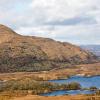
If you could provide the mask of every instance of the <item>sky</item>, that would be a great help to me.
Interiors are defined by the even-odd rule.
[[[80,45],[83,44],[100,44],[100,0],[0,0],[0,24],[3,24],[11,28],[17,32],[18,33],[23,35],[36,36],[50,38],[54,39],[58,41],[71,42],[71,43]]]

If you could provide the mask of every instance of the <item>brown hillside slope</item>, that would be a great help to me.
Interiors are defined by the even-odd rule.
[[[7,72],[24,71],[36,71],[49,70],[58,67],[65,67],[69,64],[87,63],[93,62],[96,58],[96,56],[91,53],[88,52],[83,50],[76,46],[68,43],[64,43],[52,40],[52,39],[36,37],[24,36],[19,35],[16,33],[11,29],[3,25],[0,25],[0,72]]]

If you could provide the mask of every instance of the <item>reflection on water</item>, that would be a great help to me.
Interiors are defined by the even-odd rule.
[[[68,95],[66,94],[70,95],[83,94],[91,94],[95,93],[95,91],[83,90],[71,90],[69,91],[65,90],[61,90],[59,91],[55,91],[50,93],[40,94],[43,96],[55,96],[64,95]]]

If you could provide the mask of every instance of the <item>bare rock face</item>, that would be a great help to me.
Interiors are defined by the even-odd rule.
[[[22,36],[18,34],[11,29],[3,25],[0,25],[0,72],[7,72],[24,71],[35,71],[50,70],[56,68],[63,67],[67,67],[67,65],[71,64],[88,63],[94,62],[97,59],[96,56],[91,53],[87,51],[82,50],[82,49],[77,46],[64,42],[66,43],[59,42],[51,39],[38,37]]]

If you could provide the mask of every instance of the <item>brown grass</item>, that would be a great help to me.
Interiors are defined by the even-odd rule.
[[[16,98],[11,99],[14,100],[100,100],[100,96],[86,96],[82,95],[70,96],[60,96],[48,97],[38,96],[32,95],[28,95],[28,96]]]

